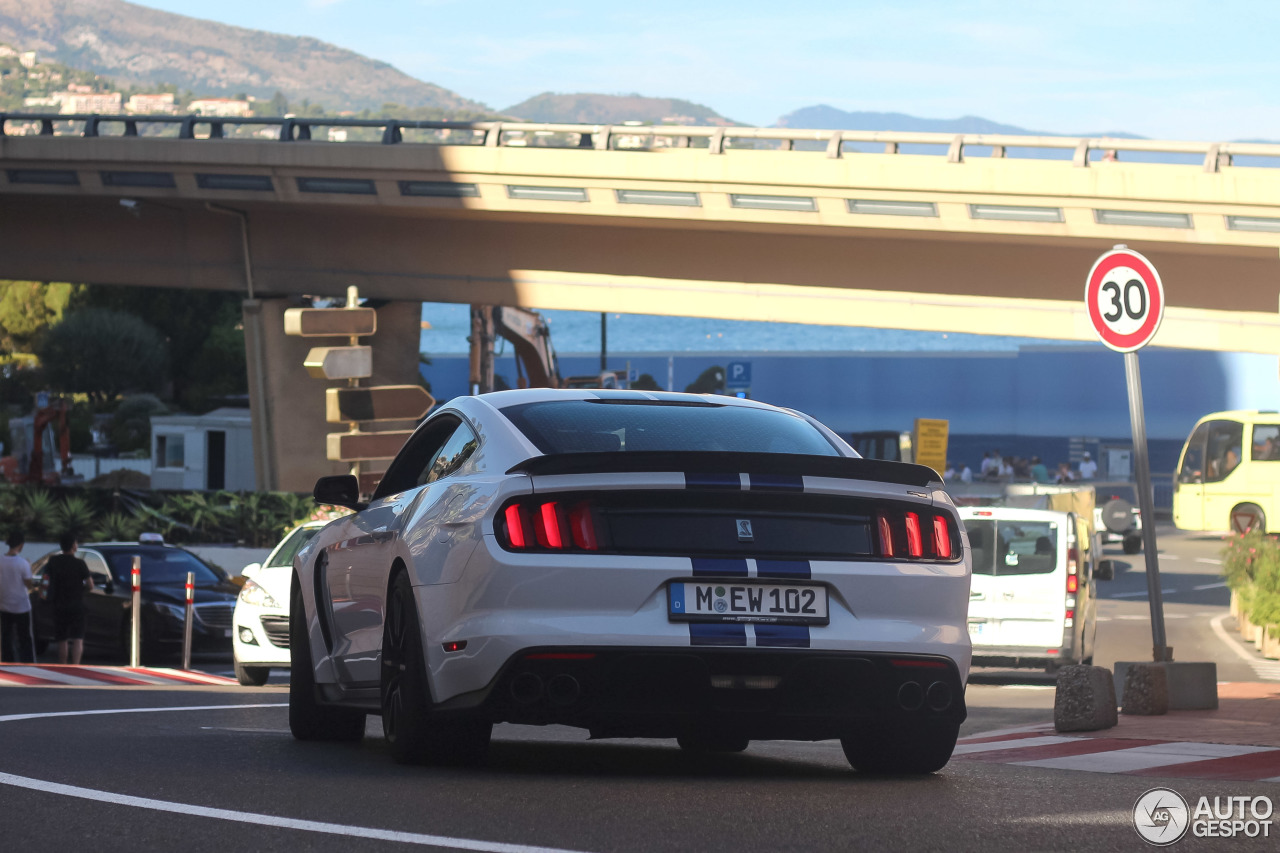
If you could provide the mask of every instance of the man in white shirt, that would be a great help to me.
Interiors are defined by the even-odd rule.
[[[7,539],[8,551],[0,557],[0,661],[8,663],[35,663],[31,618],[31,606],[29,594],[34,585],[30,563],[20,556],[25,543],[24,533],[14,530]]]
[[[1097,470],[1097,464],[1092,460],[1089,452],[1085,452],[1078,466],[1080,480],[1091,480],[1096,476]]]
[[[973,479],[973,473],[970,467],[967,463],[962,463],[962,467],[960,473],[960,481],[963,483],[972,483]]]

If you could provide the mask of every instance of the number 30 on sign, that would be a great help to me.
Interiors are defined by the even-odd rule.
[[[1159,275],[1153,264],[1143,256],[1120,245],[1099,257],[1087,279],[1085,302],[1093,326],[1103,343],[1119,353],[1136,351],[1151,341],[1159,327],[1164,314],[1164,293]]]

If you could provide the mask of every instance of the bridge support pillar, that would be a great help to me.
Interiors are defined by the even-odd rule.
[[[305,339],[284,335],[284,310],[302,305],[299,299],[280,298],[243,301],[243,315],[254,442],[254,460],[258,490],[310,492],[318,476],[348,473],[350,465],[326,459],[326,434],[344,430],[342,425],[325,423],[325,388],[344,387],[346,383],[311,379],[304,367],[304,359],[311,346],[346,344],[343,339]],[[360,384],[416,384],[419,379],[419,347],[421,327],[421,302],[395,301],[378,306],[378,333],[362,342],[373,345],[373,376]],[[413,422],[362,425],[362,429],[412,429]]]

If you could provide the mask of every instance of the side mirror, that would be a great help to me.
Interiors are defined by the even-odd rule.
[[[1114,579],[1114,561],[1109,559],[1099,560],[1094,571],[1094,579],[1102,581],[1109,581]]]
[[[92,572],[91,577],[93,582],[96,587],[103,590],[107,594],[113,593],[113,582],[110,576],[106,573]]]
[[[367,505],[359,501],[360,491],[358,478],[350,474],[321,477],[317,482],[313,490],[313,499],[320,504],[327,504],[345,507],[357,511],[364,509]]]
[[[241,576],[247,578],[253,577],[262,567],[260,562],[255,562],[244,566],[240,573]]]

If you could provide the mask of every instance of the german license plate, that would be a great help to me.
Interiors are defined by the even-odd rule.
[[[668,584],[669,617],[675,621],[721,622],[752,622],[782,624],[829,624],[827,589],[823,586],[781,583],[733,582],[673,581]]]

